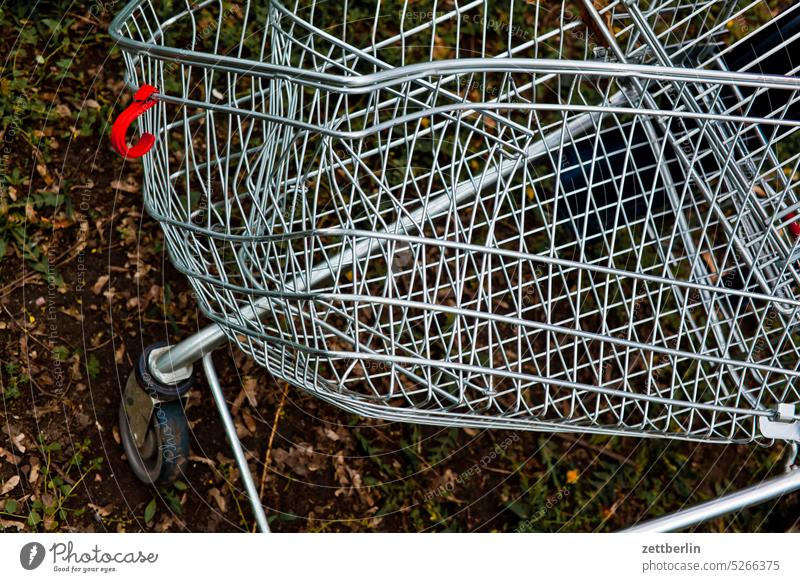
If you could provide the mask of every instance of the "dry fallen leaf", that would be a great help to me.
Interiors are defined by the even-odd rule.
[[[114,508],[114,504],[110,504],[102,507],[91,503],[87,505],[91,509],[97,514],[100,518],[110,516]]]
[[[101,275],[97,280],[93,287],[93,291],[95,295],[100,294],[108,281],[110,277],[107,275]]]
[[[66,118],[71,117],[72,113],[70,109],[67,105],[63,104],[59,104],[55,106],[55,112],[59,117]]]
[[[36,167],[37,172],[44,180],[47,185],[50,185],[54,183],[54,179],[50,173],[47,167],[43,164],[37,164]]]
[[[225,513],[227,505],[224,498],[218,488],[214,487],[208,491],[209,496],[212,497],[218,506],[221,512]]]
[[[451,49],[443,38],[436,34],[434,38],[433,54],[435,58],[441,60],[449,58],[451,54]]]
[[[61,307],[59,310],[60,312],[73,318],[80,322],[82,322],[84,318],[80,311],[79,311],[77,307],[73,306],[69,306],[65,307]]]
[[[120,343],[118,347],[115,351],[115,362],[119,364],[120,363],[122,363],[124,357],[125,351],[125,345],[124,343]]]
[[[255,420],[253,418],[248,412],[244,411],[242,414],[244,422],[248,430],[252,433],[256,433],[257,427]]]
[[[22,459],[4,448],[0,447],[0,458],[4,459],[8,462],[12,464],[16,465],[20,463]]]
[[[273,450],[272,455],[273,460],[278,468],[285,466],[289,468],[298,475],[303,476],[308,476],[308,463],[307,459],[303,459],[297,448],[291,446],[289,451],[278,447]]]
[[[138,185],[125,182],[119,180],[115,180],[110,183],[111,188],[115,190],[120,190],[129,193],[138,193],[140,189]]]
[[[19,484],[20,478],[18,475],[14,475],[7,480],[0,491],[0,495],[6,495],[12,490]]]
[[[41,465],[39,459],[36,457],[32,457],[30,463],[31,461],[31,468],[28,480],[32,485],[36,483],[38,479]]]
[[[26,435],[24,433],[19,433],[13,440],[14,445],[20,453],[25,453],[27,449],[23,446],[22,442],[25,438]]]
[[[197,455],[190,455],[189,460],[193,462],[202,463],[207,465],[212,468],[216,467],[214,461],[208,458]]]
[[[244,423],[240,422],[238,415],[234,422],[237,436],[241,439],[251,436],[252,434]]]
[[[243,386],[243,390],[248,401],[248,402],[252,408],[256,408],[258,404],[256,396],[256,391],[258,384],[258,379],[251,377],[245,379]]]

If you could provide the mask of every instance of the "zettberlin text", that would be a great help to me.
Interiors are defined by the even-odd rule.
[[[642,545],[642,553],[655,554],[697,554],[701,553],[701,549],[699,545],[687,543],[681,545],[665,543],[654,545]]]

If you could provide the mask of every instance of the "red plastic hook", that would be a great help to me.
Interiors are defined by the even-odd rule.
[[[134,101],[118,117],[113,123],[110,136],[112,145],[116,152],[126,158],[140,158],[151,149],[155,142],[155,136],[147,132],[143,133],[138,143],[129,148],[126,141],[126,134],[133,121],[157,103],[151,96],[158,90],[150,85],[142,85],[134,95]]]

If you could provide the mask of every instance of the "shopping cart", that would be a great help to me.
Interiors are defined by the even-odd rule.
[[[212,351],[231,341],[275,376],[345,410],[369,417],[434,425],[630,435],[719,443],[785,444],[786,475],[638,528],[656,530],[676,529],[800,488],[800,471],[793,467],[800,434],[800,382],[798,192],[800,82],[790,56],[800,45],[800,4],[774,15],[763,1],[620,0],[416,2],[296,3],[163,2],[134,0],[114,20],[110,33],[122,49],[135,101],[116,123],[111,140],[121,155],[144,158],[144,206],[163,228],[171,261],[189,279],[200,307],[213,324],[176,345],[147,347],[125,389],[119,415],[125,453],[136,475],[146,483],[167,483],[183,471],[189,440],[181,400],[192,384],[194,362],[201,361],[260,527],[269,530],[212,362]],[[143,133],[138,144],[128,149],[125,133],[135,119]]]

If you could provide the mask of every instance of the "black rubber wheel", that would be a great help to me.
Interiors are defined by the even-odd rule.
[[[119,414],[120,438],[130,466],[137,478],[146,484],[157,485],[165,485],[173,483],[183,472],[189,456],[189,430],[181,399],[169,402],[161,402],[157,404],[152,416],[142,448],[137,448],[129,425],[124,403],[120,403]]]

